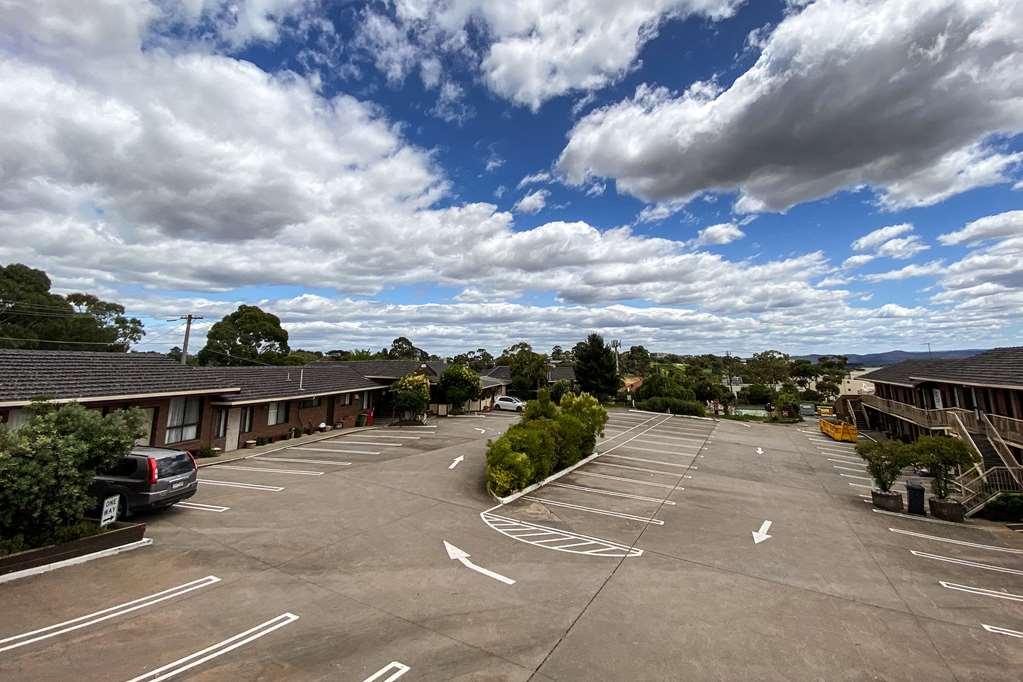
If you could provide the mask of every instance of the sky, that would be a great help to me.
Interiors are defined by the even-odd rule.
[[[484,348],[496,353],[522,339],[541,349],[573,345],[592,331],[658,352],[746,354],[772,347],[791,354],[968,348],[1023,344],[1023,0],[389,0],[3,0],[0,11],[0,263],[19,262],[46,270],[59,292],[84,290],[121,303],[148,324],[141,351],[180,345],[180,314],[202,315],[192,341],[200,345],[207,326],[245,302],[280,316],[294,349],[380,348],[401,334],[439,355]]]

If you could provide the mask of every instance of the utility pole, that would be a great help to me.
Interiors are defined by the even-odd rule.
[[[188,347],[191,327],[193,320],[200,320],[204,317],[191,314],[187,314],[167,321],[186,320],[186,328],[184,334],[181,357],[181,364],[184,365],[187,363],[188,351]]]
[[[616,375],[620,375],[619,357],[621,345],[621,341],[617,339],[613,339],[611,342],[611,346],[613,350],[614,354],[615,364],[615,369]]]

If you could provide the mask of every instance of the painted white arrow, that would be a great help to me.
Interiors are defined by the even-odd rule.
[[[460,455],[460,456],[456,457],[449,466],[449,470],[454,469],[457,465],[463,461],[464,461],[464,456]]]
[[[477,427],[473,427],[475,431],[476,430],[478,431],[482,434],[486,433],[486,429]]]
[[[755,451],[757,455],[763,455],[764,453],[764,451],[762,447],[757,447]]]
[[[468,568],[489,577],[509,585],[515,584],[515,580],[502,575],[479,566],[469,560],[470,556],[467,552],[443,540],[444,546],[450,559],[457,560]]]
[[[752,531],[752,535],[754,544],[758,544],[772,537],[768,532],[772,524],[771,520],[765,520],[761,525],[759,531]]]

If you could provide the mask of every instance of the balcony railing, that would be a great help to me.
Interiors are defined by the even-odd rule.
[[[1018,444],[1023,445],[1023,420],[1015,419],[997,415],[987,414],[989,420],[1005,440]]]
[[[861,398],[863,404],[881,411],[913,422],[927,428],[949,428],[949,421],[944,410],[928,410],[904,403],[879,397],[875,395],[864,394]]]

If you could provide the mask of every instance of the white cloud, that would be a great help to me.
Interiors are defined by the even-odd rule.
[[[475,109],[464,101],[464,91],[461,86],[451,81],[445,81],[439,85],[437,101],[431,110],[431,114],[450,123],[455,123],[460,125],[475,115]]]
[[[943,261],[937,260],[922,264],[911,264],[899,269],[890,271],[865,275],[862,279],[873,283],[889,281],[896,281],[916,277],[929,276],[939,274],[943,271],[944,267]]]
[[[912,231],[914,228],[912,224],[904,223],[903,224],[891,225],[874,230],[859,238],[852,242],[851,246],[855,250],[860,251],[877,248],[889,240]]]
[[[682,210],[685,205],[681,202],[663,202],[657,204],[645,206],[637,216],[636,220],[640,223],[657,222],[661,221],[669,217]]]
[[[916,235],[912,235],[904,238],[898,238],[889,240],[878,247],[876,252],[878,256],[904,260],[908,259],[917,254],[930,248]]]
[[[487,159],[485,163],[485,168],[487,172],[492,172],[502,167],[505,163],[504,159],[494,153],[492,153]]]
[[[717,21],[731,16],[743,0],[633,0],[629,2],[593,2],[589,0],[535,0],[495,2],[484,0],[396,0],[392,17],[370,10],[360,31],[360,44],[373,54],[379,68],[387,75],[407,73],[420,56],[446,52],[464,58],[480,69],[483,82],[498,95],[536,111],[545,100],[574,91],[592,91],[619,80],[633,66],[643,45],[657,35],[659,25],[664,21],[696,15]],[[475,53],[468,29],[484,26],[482,54]]]
[[[529,193],[522,197],[515,205],[513,209],[515,212],[533,214],[537,213],[545,208],[547,199],[550,195],[549,191],[545,189],[541,189]]]
[[[724,223],[710,226],[699,231],[697,241],[697,245],[724,245],[745,237],[745,233],[734,223]]]
[[[940,235],[937,241],[946,246],[964,243],[976,244],[986,240],[1004,237],[1023,236],[1023,211],[1015,210],[981,218],[970,223],[960,230]]]
[[[517,188],[520,189],[528,185],[535,184],[543,184],[550,183],[552,180],[550,173],[545,171],[538,171],[538,172],[524,176],[518,183]]]
[[[633,98],[589,113],[574,126],[556,167],[569,183],[581,184],[595,177],[615,178],[618,189],[650,202],[688,200],[703,192],[738,192],[737,211],[782,211],[796,204],[862,186],[873,187],[886,208],[926,205],[970,188],[1009,180],[1006,172],[1021,156],[1004,152],[990,142],[993,136],[1023,132],[1023,15],[1016,3],[997,0],[820,0],[788,14],[764,41],[758,61],[727,88],[712,82],[696,83],[680,94],[647,85],[640,86]]]
[[[869,254],[861,254],[859,255],[855,255],[845,259],[842,264],[842,268],[847,269],[851,269],[859,267],[874,260],[876,256]]]

